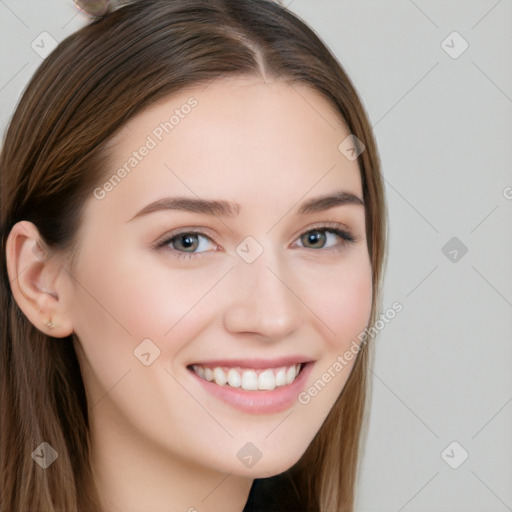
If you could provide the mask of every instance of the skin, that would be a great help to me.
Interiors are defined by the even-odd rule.
[[[7,246],[8,268],[16,301],[35,326],[57,338],[76,333],[75,343],[88,398],[91,427],[93,469],[105,509],[114,512],[172,511],[241,512],[254,479],[278,474],[292,466],[304,453],[344,386],[354,359],[306,405],[296,402],[288,410],[270,414],[244,413],[207,393],[186,368],[190,363],[221,358],[270,358],[300,354],[316,362],[304,388],[311,386],[347,349],[368,324],[371,307],[371,268],[366,241],[364,205],[348,204],[301,216],[296,211],[305,200],[342,190],[363,197],[357,161],[349,161],[337,147],[350,134],[326,99],[307,87],[252,77],[218,80],[207,86],[184,90],[142,112],[128,123],[113,140],[109,177],[139,148],[158,125],[192,96],[198,103],[104,199],[89,198],[78,236],[80,249],[71,264],[66,255],[39,251],[43,244],[33,223],[19,222],[11,231]],[[239,215],[231,218],[174,210],[156,212],[131,219],[145,206],[161,197],[177,195],[239,202]],[[178,230],[196,228],[207,236],[190,259],[176,257],[180,244],[156,250],[153,244]],[[301,235],[328,222],[335,223],[352,234],[356,241],[349,243],[325,230],[316,245]],[[264,250],[254,262],[247,264],[236,252],[237,246],[250,234]],[[151,339],[161,352],[150,366],[143,365],[133,354],[143,339]],[[248,441],[257,446],[263,457],[250,469],[240,462],[236,454]],[[57,325],[51,330],[43,323],[49,317]]]

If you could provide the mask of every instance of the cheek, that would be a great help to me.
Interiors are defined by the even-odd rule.
[[[335,333],[336,344],[344,344],[349,336],[351,339],[355,337],[367,326],[371,310],[372,293],[371,272],[348,276],[340,282],[333,281],[331,284],[331,300],[325,300],[324,307],[326,322]]]
[[[209,304],[210,295],[214,296],[219,291],[215,290],[225,271],[218,267],[213,268],[171,269],[167,270],[164,264],[145,264],[141,261],[128,265],[118,275],[120,283],[110,300],[114,302],[119,315],[134,337],[138,339],[150,338],[159,346],[162,351],[166,350],[169,355],[174,355],[191,339],[193,339],[210,320],[216,308],[211,305],[205,308],[205,304]],[[184,328],[188,336],[177,336]],[[126,275],[133,276],[126,280]],[[198,316],[197,311],[203,312]]]
[[[105,257],[114,254],[114,247],[102,251],[85,253],[75,279],[77,283],[75,299],[75,329],[86,351],[100,371],[104,361],[109,361],[107,370],[112,373],[111,361],[123,367],[134,362],[134,351],[144,339],[150,339],[160,350],[162,356],[175,356],[189,340],[194,338],[208,321],[215,310],[214,304],[205,309],[204,304],[209,303],[208,296],[225,272],[223,268],[198,268],[187,271],[166,271],[164,263],[157,264],[141,257],[122,256],[123,251],[118,251],[117,257]]]
[[[357,254],[336,266],[318,269],[314,280],[316,287],[310,287],[304,293],[305,303],[319,316],[319,330],[323,331],[327,350],[342,350],[366,328],[370,318],[372,302],[372,273],[368,255],[362,252]]]

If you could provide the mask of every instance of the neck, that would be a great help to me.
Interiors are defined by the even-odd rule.
[[[105,424],[99,425],[93,421],[90,426],[92,443],[91,456],[92,469],[102,507],[102,512],[189,512],[241,512],[245,506],[253,479],[249,477],[237,476],[220,472],[206,466],[170,454],[132,433],[121,432]]]

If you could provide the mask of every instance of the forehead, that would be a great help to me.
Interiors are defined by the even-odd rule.
[[[332,105],[322,95],[305,85],[280,82],[266,82],[256,77],[218,79],[206,86],[189,88],[153,105],[132,119],[112,140],[110,164],[105,180],[117,173],[123,175],[108,193],[127,205],[140,206],[147,199],[158,199],[158,195],[184,194],[223,198],[241,203],[255,204],[265,198],[271,201],[295,202],[310,191],[320,194],[339,188],[361,196],[361,182],[357,162],[348,160],[337,147],[350,133]]]

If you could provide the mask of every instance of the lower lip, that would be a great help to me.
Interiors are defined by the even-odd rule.
[[[301,371],[293,383],[270,390],[247,391],[240,388],[231,387],[227,385],[221,386],[200,377],[192,370],[190,372],[208,392],[222,401],[246,413],[259,414],[268,414],[280,412],[289,409],[297,400],[298,394],[302,391],[306,381],[312,369],[314,362],[305,363]]]

